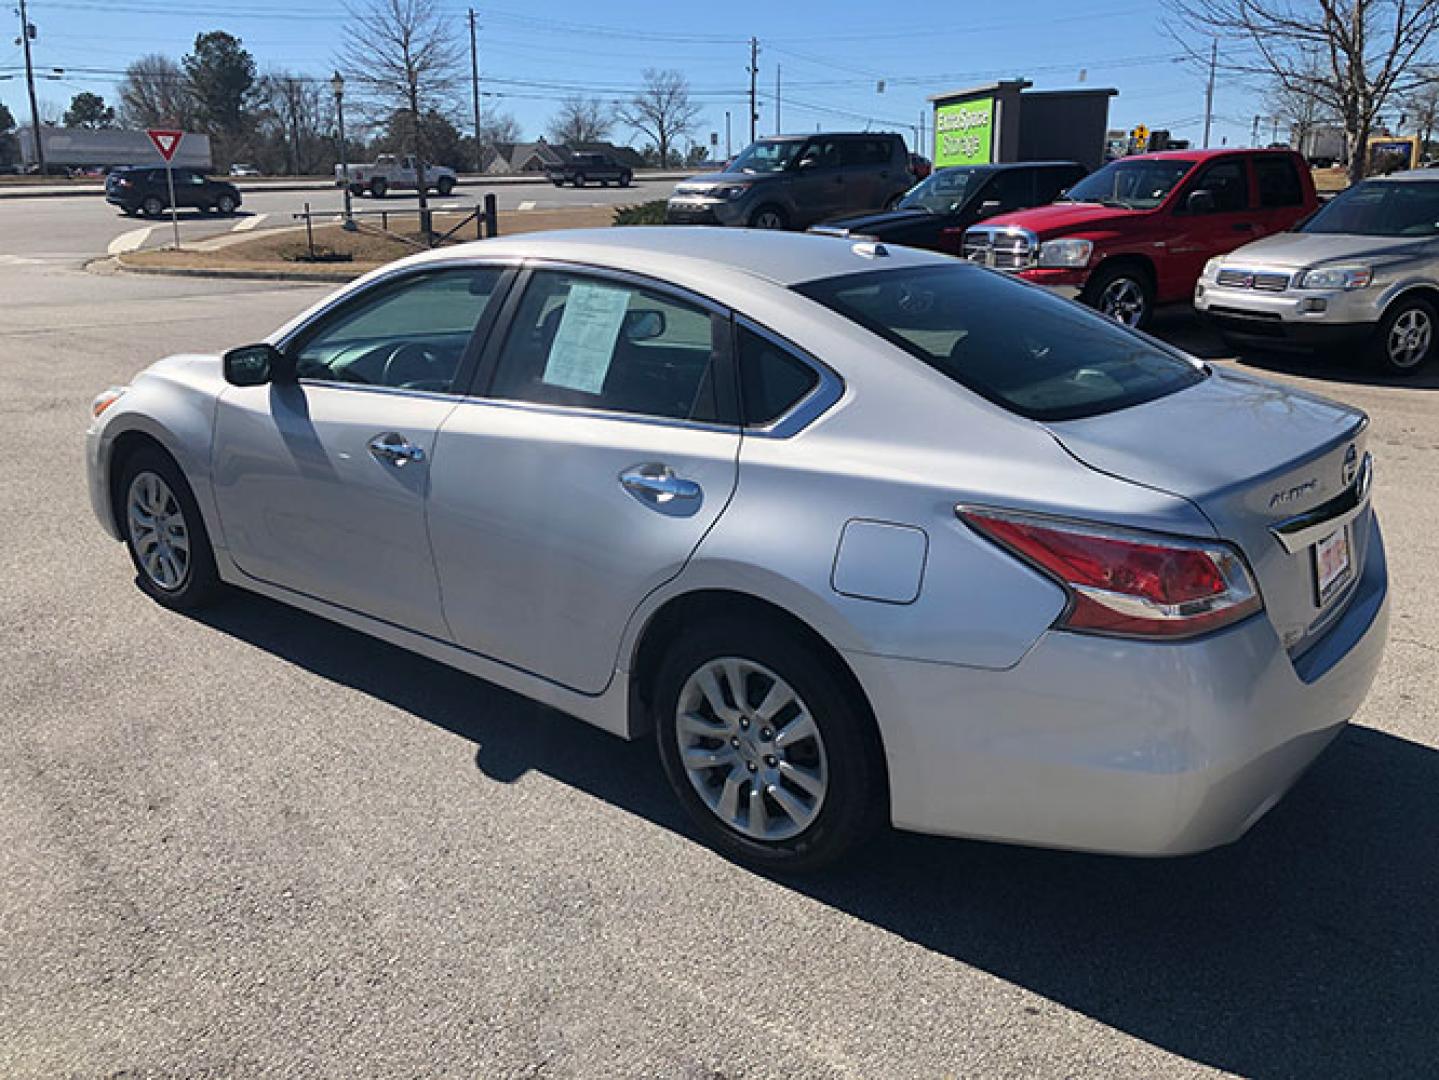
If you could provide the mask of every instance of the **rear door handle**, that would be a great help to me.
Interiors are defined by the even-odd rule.
[[[658,463],[647,463],[627,470],[620,475],[620,481],[627,491],[646,504],[662,507],[677,502],[692,502],[702,498],[702,488],[694,481],[680,477],[669,466]]]
[[[410,442],[401,434],[394,432],[386,432],[372,438],[367,445],[371,455],[381,462],[400,468],[411,462],[419,463],[425,461],[426,455],[423,448]]]
[[[1254,223],[1235,223],[1231,225],[1234,231],[1247,232],[1252,232],[1255,228]]]

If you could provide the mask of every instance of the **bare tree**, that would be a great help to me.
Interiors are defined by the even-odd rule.
[[[453,31],[436,0],[371,0],[351,10],[341,54],[341,65],[354,75],[375,116],[403,114],[400,136],[415,154],[420,208],[423,214],[428,210],[424,158],[427,151],[426,126],[420,119],[432,112],[443,115],[450,111],[452,95],[462,75],[459,35]]]
[[[174,127],[192,131],[196,126],[198,107],[187,78],[177,62],[161,54],[149,54],[138,59],[127,67],[125,77],[118,89],[120,118],[130,127]]]
[[[573,96],[564,99],[548,127],[548,133],[551,140],[557,143],[588,143],[600,141],[606,138],[612,129],[615,121],[612,107],[599,99]]]
[[[1406,92],[1439,26],[1439,0],[1166,0],[1169,9],[1188,29],[1222,42],[1223,67],[1233,73],[1272,80],[1289,90],[1310,93],[1344,125],[1351,181],[1363,178],[1367,140],[1383,105],[1393,94]],[[1320,66],[1307,72],[1302,61],[1306,52],[1320,57]]]
[[[323,133],[333,121],[332,97],[312,79],[282,70],[266,74],[260,81],[261,121],[263,132],[272,145],[283,148],[285,160],[291,172],[297,174],[328,171],[322,167],[327,154]]]
[[[1439,70],[1428,67],[1416,72],[1418,80],[1404,100],[1404,106],[1421,142],[1420,149],[1421,154],[1427,154],[1429,142],[1439,124]]]
[[[1298,57],[1298,78],[1288,81],[1271,79],[1268,99],[1271,115],[1287,128],[1292,144],[1302,153],[1308,153],[1312,135],[1321,124],[1334,124],[1336,118],[1311,88],[1323,72],[1323,61],[1318,53],[1308,49]]]
[[[626,105],[620,107],[616,115],[620,121],[645,135],[654,142],[661,168],[669,166],[671,145],[681,136],[692,133],[696,129],[702,108],[689,99],[689,82],[680,71],[647,69],[643,72],[644,88]]]

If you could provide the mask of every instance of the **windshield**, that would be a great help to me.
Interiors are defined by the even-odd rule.
[[[1015,413],[1037,420],[1066,420],[1097,415],[1167,395],[1204,379],[1204,367],[1098,314],[1000,274],[958,262],[954,265],[874,271],[800,284],[796,290],[861,325],[969,389]]]
[[[739,154],[730,165],[727,171],[749,173],[775,173],[785,170],[804,144],[803,140],[784,140],[782,141],[760,141],[752,144]]]
[[[971,168],[949,168],[935,172],[908,192],[899,204],[901,209],[920,209],[937,214],[946,214],[958,211],[966,199],[977,188],[982,170]]]
[[[1191,160],[1152,160],[1114,161],[1074,185],[1059,201],[1096,203],[1128,209],[1152,209],[1158,206],[1195,165]]]
[[[1341,234],[1393,237],[1426,237],[1439,235],[1439,181],[1392,181],[1370,180],[1351,187],[1328,203],[1298,231],[1306,233]]]

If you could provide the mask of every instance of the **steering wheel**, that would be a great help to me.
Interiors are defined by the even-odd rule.
[[[394,347],[384,361],[381,378],[381,385],[404,388],[442,391],[449,388],[451,376],[442,359],[426,346],[408,341]]]

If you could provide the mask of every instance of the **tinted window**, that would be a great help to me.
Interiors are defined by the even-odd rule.
[[[464,352],[476,327],[491,300],[503,270],[470,267],[411,276],[400,282],[374,289],[309,330],[288,350],[295,358],[297,374],[305,379],[445,392],[451,390]]]
[[[1160,205],[1173,189],[1194,166],[1194,162],[1168,159],[1129,160],[1113,162],[1074,185],[1065,197],[1065,201],[1097,203],[1131,209],[1152,209]]]
[[[1037,176],[1036,205],[1042,205],[1053,201],[1066,189],[1078,182],[1084,175],[1082,170],[1070,168],[1052,168],[1041,170]]]
[[[900,204],[903,209],[923,209],[935,214],[945,214],[957,212],[974,192],[977,185],[990,170],[965,167],[939,169],[908,192]]]
[[[999,201],[1001,211],[1023,208],[1033,205],[1033,172],[1026,169],[1011,169],[998,172],[983,193],[983,201]]]
[[[1205,378],[1201,367],[1104,317],[1029,286],[976,267],[958,264],[857,274],[802,284],[797,290],[858,323],[969,389],[1019,414],[1043,421],[1093,416],[1166,395]]]
[[[1253,160],[1258,188],[1260,206],[1266,208],[1301,206],[1304,202],[1304,191],[1294,161],[1287,157],[1259,157]]]
[[[1370,180],[1351,187],[1334,198],[1302,227],[1304,233],[1344,234],[1399,237],[1422,237],[1439,235],[1439,179],[1432,181],[1392,181]]]
[[[738,332],[738,354],[743,412],[747,424],[764,425],[776,420],[792,408],[818,384],[819,376],[812,367],[793,355],[786,349],[765,337],[741,326]]]
[[[784,171],[805,144],[798,140],[785,140],[783,141],[760,141],[753,144],[740,153],[729,166],[727,171],[738,173],[771,173]]]
[[[502,351],[490,392],[492,397],[678,419],[713,420],[717,415],[714,382],[715,342],[728,327],[701,308],[663,294],[619,282],[552,271],[536,271],[521,302]]]
[[[844,140],[841,146],[842,160],[845,165],[853,166],[874,165],[887,165],[890,161],[890,144],[887,140],[875,138],[852,138]]]
[[[1211,165],[1203,171],[1191,191],[1206,190],[1214,196],[1215,212],[1232,212],[1244,210],[1249,204],[1248,181],[1244,162],[1239,159],[1228,159]]]
[[[838,167],[842,162],[839,139],[832,137],[816,137],[807,142],[800,157],[800,164],[808,167],[831,168]]]

